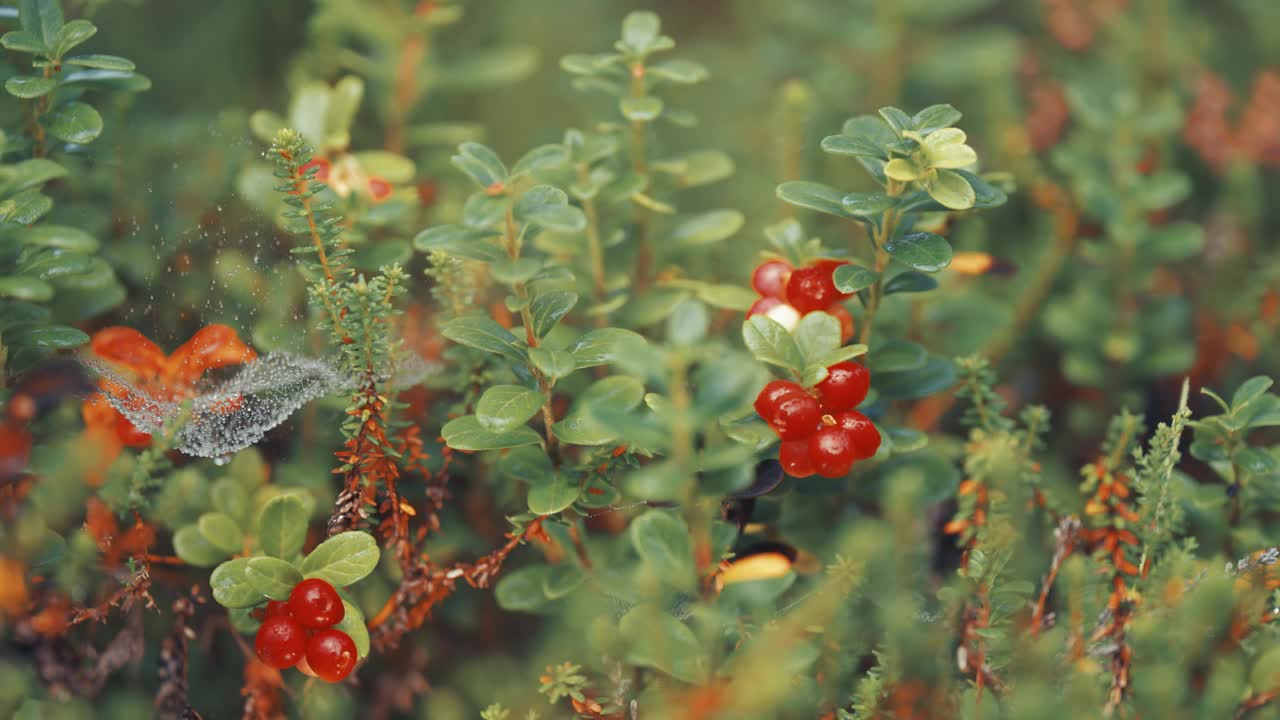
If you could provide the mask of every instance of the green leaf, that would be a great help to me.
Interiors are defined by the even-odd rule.
[[[547,144],[532,149],[519,159],[511,170],[511,177],[517,177],[529,173],[536,173],[554,169],[564,166],[568,162],[569,156],[565,146],[560,144]]]
[[[61,325],[49,325],[23,326],[17,325],[6,331],[4,335],[5,342],[10,345],[31,348],[44,352],[75,348],[83,345],[89,342],[89,337],[83,332],[75,328]]]
[[[68,173],[65,167],[53,161],[41,157],[6,166],[0,166],[0,194],[9,195],[19,191],[37,187],[50,180],[65,177]]]
[[[915,269],[930,272],[937,272],[950,264],[952,253],[949,243],[939,235],[927,232],[917,232],[891,238],[885,245],[885,250],[896,260]]]
[[[547,377],[556,380],[567,376],[577,369],[577,364],[572,354],[568,351],[544,347],[538,347],[529,349],[529,359],[536,368]]]
[[[229,477],[223,477],[214,482],[210,490],[210,497],[212,504],[215,509],[236,519],[238,523],[249,516],[249,499],[245,490],[235,478]]]
[[[888,124],[899,137],[905,131],[915,129],[912,119],[903,111],[895,107],[890,106],[879,109],[878,113]]]
[[[692,586],[695,574],[692,542],[688,526],[682,518],[668,511],[653,509],[634,519],[628,529],[630,540],[637,553],[653,572],[655,576],[678,587],[685,588]]]
[[[423,253],[438,250],[459,257],[490,262],[505,258],[506,254],[502,249],[487,240],[500,234],[496,231],[486,228],[474,228],[461,225],[442,225],[424,229],[413,238],[413,247]]]
[[[442,329],[442,334],[447,338],[463,345],[498,354],[520,363],[525,362],[525,352],[513,335],[495,321],[486,316],[464,316],[448,322]]]
[[[243,532],[236,520],[227,514],[214,512],[201,515],[198,524],[201,535],[213,546],[228,553],[235,553],[243,549],[244,541]]]
[[[1135,201],[1142,210],[1159,210],[1168,208],[1180,202],[1189,196],[1192,188],[1190,179],[1185,173],[1175,170],[1160,170],[1140,179]]]
[[[150,89],[152,82],[145,76],[134,72],[100,69],[87,69],[69,73],[61,78],[61,85],[71,85],[84,84],[129,92],[140,92]]]
[[[798,373],[805,364],[804,356],[794,337],[780,324],[768,317],[758,315],[750,318],[743,324],[743,338],[747,347],[760,361],[780,366]]]
[[[506,431],[524,424],[538,412],[545,399],[542,393],[531,389],[515,385],[495,385],[486,390],[476,405],[476,419],[486,429],[498,432]]]
[[[544,580],[550,572],[550,566],[539,564],[520,568],[504,574],[495,587],[495,600],[501,608],[511,611],[535,611],[547,604],[548,599],[543,590]]]
[[[358,607],[343,599],[344,612],[343,619],[334,625],[334,629],[344,632],[351,638],[357,649],[357,657],[361,659],[367,656],[370,650],[370,637],[364,615]]]
[[[924,175],[920,180],[921,185],[932,198],[945,207],[954,210],[965,210],[974,207],[976,200],[976,195],[973,188],[964,177],[954,170],[946,169],[936,169]]]
[[[308,523],[307,513],[300,498],[290,495],[280,495],[270,500],[262,507],[257,520],[257,540],[259,548],[268,555],[285,560],[290,560],[300,553],[305,541]]]
[[[321,578],[338,588],[354,584],[372,572],[379,562],[380,552],[372,534],[358,531],[347,531],[330,537],[314,549],[303,561],[301,570],[306,578]]]
[[[843,293],[855,293],[872,285],[879,279],[880,274],[862,266],[851,264],[842,264],[835,269],[833,275],[833,281],[837,289]]]
[[[895,206],[896,200],[882,192],[872,192],[860,193],[850,193],[844,196],[841,201],[845,211],[852,215],[860,217],[877,217]]]
[[[637,379],[623,375],[616,375],[597,381],[584,391],[566,417],[552,426],[552,430],[559,439],[570,444],[586,446],[603,445],[614,441],[618,436],[617,430],[599,419],[593,411],[598,408],[610,415],[617,415],[631,410],[638,406],[644,395],[644,385]]]
[[[889,400],[912,399],[923,398],[951,387],[956,382],[956,372],[955,365],[945,357],[931,356],[923,366],[913,370],[901,372],[886,372],[873,376],[873,386],[882,397]]]
[[[869,138],[844,134],[826,136],[821,142],[821,149],[825,152],[835,155],[889,159],[883,147]]]
[[[841,345],[841,331],[839,319],[824,312],[812,312],[805,315],[800,321],[794,332],[794,337],[807,363],[812,363],[828,355]]]
[[[735,166],[731,157],[721,151],[706,150],[689,152],[671,159],[681,165],[675,180],[679,186],[684,188],[697,187],[716,182],[732,176]]]
[[[82,229],[67,225],[42,224],[38,226],[19,229],[13,234],[21,245],[37,247],[54,248],[68,253],[87,254],[95,252],[99,247],[97,239]]]
[[[1178,261],[1197,256],[1203,251],[1205,244],[1205,235],[1202,226],[1189,222],[1176,222],[1157,228],[1152,228],[1147,235],[1143,248],[1149,256],[1160,261]]]
[[[648,606],[640,606],[631,610],[620,619],[619,630],[625,642],[625,660],[631,664],[655,668],[685,682],[700,684],[705,680],[709,671],[709,662],[693,631],[673,616]]]
[[[569,313],[578,301],[578,295],[574,292],[562,290],[557,290],[542,293],[533,299],[530,305],[530,312],[532,319],[534,335],[539,338],[545,337],[565,315]]]
[[[694,84],[704,81],[710,75],[705,66],[693,61],[681,59],[674,59],[657,63],[646,68],[646,75],[651,78],[663,80],[674,83],[687,85]]]
[[[628,355],[634,356],[638,352],[643,352],[647,347],[647,343],[641,335],[632,331],[619,328],[604,328],[590,331],[581,336],[570,350],[578,369],[608,364]]]
[[[567,194],[558,188],[548,185],[540,185],[529,189],[516,200],[513,210],[514,219],[523,224],[530,224],[550,230],[565,232],[578,232],[586,227],[586,218],[582,211],[570,205]]]
[[[5,81],[5,89],[13,96],[24,99],[29,99],[42,96],[54,90],[58,84],[56,79],[34,76],[14,76]]]
[[[559,512],[571,506],[579,494],[578,486],[567,477],[559,473],[554,473],[550,476],[530,486],[527,498],[529,510],[538,515],[551,515]]]
[[[663,112],[664,102],[659,98],[651,96],[635,97],[623,97],[619,102],[620,111],[625,118],[633,122],[649,122],[655,119]]]
[[[580,564],[573,562],[562,562],[553,566],[543,579],[542,589],[545,596],[551,599],[558,599],[569,595],[587,580],[587,575]]]
[[[451,158],[451,163],[457,168],[469,176],[483,188],[487,188],[497,185],[505,185],[508,178],[507,170],[496,154],[487,146],[474,142],[464,142],[458,146],[458,153]]]
[[[517,427],[501,431],[487,429],[474,415],[465,415],[447,422],[440,431],[445,442],[450,448],[467,451],[493,450],[535,444],[541,441],[539,435],[529,427]]]
[[[883,293],[887,295],[898,293],[910,293],[930,291],[938,287],[937,280],[928,275],[913,271],[905,271],[894,276],[885,283]]]
[[[970,186],[974,192],[975,196],[973,207],[982,209],[998,207],[1004,205],[1007,201],[1007,195],[1005,191],[993,185],[970,171],[955,168],[952,172],[962,177]]]
[[[220,604],[228,608],[246,608],[261,604],[266,598],[249,580],[246,574],[250,558],[234,558],[223,563],[214,569],[209,580],[213,597]]]
[[[23,276],[0,277],[0,298],[8,298],[32,302],[46,302],[52,299],[54,292],[52,286],[47,283],[36,278]]]
[[[178,529],[173,535],[173,544],[175,552],[183,561],[190,565],[198,567],[213,567],[225,559],[230,554],[215,547],[206,540],[196,525],[192,524]]]
[[[743,312],[747,311],[758,298],[754,291],[738,285],[718,284],[700,284],[695,289],[696,296],[706,303],[718,308]]]
[[[0,46],[13,51],[35,54],[43,54],[46,50],[42,40],[35,35],[25,30],[18,30],[5,33],[0,39]]]
[[[106,54],[88,54],[90,55],[77,56],[63,59],[64,64],[97,69],[131,72],[136,69],[135,63],[125,58]]]
[[[776,192],[777,197],[785,202],[800,207],[844,218],[853,217],[842,204],[845,193],[836,189],[819,183],[803,181],[793,181],[784,183],[778,186]]]
[[[867,366],[874,373],[907,371],[918,369],[924,366],[928,359],[928,355],[925,349],[918,344],[904,339],[891,339],[878,346],[868,354]]]
[[[953,126],[961,120],[964,115],[950,105],[946,104],[938,104],[927,107],[914,115],[911,121],[916,130],[924,135],[937,130]]]
[[[1230,406],[1233,412],[1238,412],[1244,409],[1249,404],[1265,393],[1273,384],[1272,378],[1264,376],[1254,376],[1242,383],[1233,394],[1230,402]]]
[[[678,305],[668,319],[666,336],[669,343],[677,345],[691,346],[705,339],[710,323],[710,316],[705,304],[691,298],[685,300]]]
[[[824,357],[818,360],[816,364],[826,367],[863,355],[867,353],[867,346],[863,344],[854,344],[840,347],[835,350]]]
[[[250,558],[245,571],[245,576],[258,592],[271,599],[280,601],[287,600],[294,586],[303,579],[302,573],[290,563],[275,557],[261,556]]]
[[[56,108],[42,119],[49,132],[62,141],[82,145],[91,142],[99,136],[103,129],[103,121],[96,109],[85,103],[75,101],[64,104]]]
[[[745,216],[737,210],[715,210],[683,218],[678,221],[668,237],[669,242],[680,246],[701,246],[713,244],[724,240],[739,232],[745,221]]]
[[[19,15],[23,29],[42,40],[46,48],[52,49],[57,47],[58,39],[62,29],[64,21],[60,0],[18,0]]]
[[[656,47],[660,36],[660,19],[655,13],[647,11],[635,11],[628,14],[622,22],[621,41],[632,53],[643,54]]]

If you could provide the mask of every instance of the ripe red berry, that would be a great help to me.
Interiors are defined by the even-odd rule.
[[[789,394],[777,401],[774,412],[764,418],[782,440],[798,440],[810,436],[816,429],[820,421],[821,411],[817,400],[805,392]]]
[[[753,406],[757,413],[763,418],[768,419],[776,408],[777,404],[784,398],[791,394],[804,392],[803,387],[794,382],[783,380],[774,380],[765,385],[763,389],[759,392]]]
[[[330,583],[318,578],[310,578],[298,583],[291,591],[288,602],[290,612],[303,626],[312,629],[328,628],[342,620],[345,610],[340,597]]]
[[[870,374],[867,368],[859,363],[851,361],[843,361],[827,368],[828,374],[824,380],[817,384],[821,406],[826,412],[839,412],[853,409],[865,399],[870,385]]]
[[[276,669],[285,669],[293,666],[303,657],[308,644],[306,630],[297,620],[287,615],[274,615],[266,618],[259,628],[255,637],[255,652],[262,662]]]
[[[747,314],[747,318],[757,315],[764,315],[777,322],[789,331],[794,331],[800,319],[800,314],[796,309],[779,298],[771,297],[766,297],[758,300],[752,305]]]
[[[353,640],[344,632],[333,629],[326,629],[315,633],[307,644],[305,656],[310,669],[320,678],[331,683],[339,682],[349,675],[357,661],[357,649]]]
[[[780,446],[779,455],[779,461],[785,473],[791,477],[802,478],[812,476],[816,471],[809,450],[809,439],[783,441]]]
[[[833,274],[835,268],[846,263],[842,261],[822,260],[803,268],[797,269],[792,272],[787,284],[786,296],[789,303],[802,313],[806,313],[826,309],[831,305],[850,296],[838,291],[834,285]]]
[[[881,437],[874,425],[865,415],[856,411],[840,412],[834,416],[837,426],[848,432],[855,448],[855,460],[861,460],[868,459],[875,455],[881,443]]]
[[[271,617],[279,615],[291,616],[291,612],[286,602],[269,600],[264,611],[264,617]]]
[[[851,434],[844,428],[838,425],[824,425],[809,440],[809,454],[817,474],[827,478],[839,478],[847,474],[855,461],[856,452]]]
[[[783,261],[775,260],[762,263],[756,267],[753,273],[751,283],[753,288],[763,297],[769,297],[780,298],[784,297],[788,279],[792,271],[791,265]]]
[[[850,311],[838,302],[826,309],[827,313],[837,318],[840,324],[841,332],[841,344],[845,343],[852,339],[854,335],[854,321]]]

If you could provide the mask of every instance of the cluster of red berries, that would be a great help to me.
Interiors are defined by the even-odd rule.
[[[331,584],[321,579],[305,579],[293,588],[287,601],[269,601],[255,639],[255,652],[262,662],[276,669],[295,667],[305,674],[333,683],[339,682],[349,675],[359,658],[356,645],[349,635],[332,627],[343,619],[345,612],[342,600]]]
[[[783,260],[772,260],[762,263],[753,271],[752,286],[761,296],[749,309],[747,316],[766,315],[789,330],[794,330],[802,316],[819,311],[825,312],[837,318],[841,326],[842,343],[853,337],[853,317],[841,303],[852,296],[836,289],[833,279],[834,270],[847,262],[825,258],[797,270]]]
[[[807,477],[816,474],[829,478],[844,477],[856,461],[873,457],[881,444],[879,432],[866,416],[853,409],[866,398],[870,383],[870,372],[860,363],[846,361],[829,366],[827,377],[815,386],[816,396],[794,382],[779,380],[768,383],[757,396],[753,407],[781,438],[779,461],[786,473],[794,477]]]

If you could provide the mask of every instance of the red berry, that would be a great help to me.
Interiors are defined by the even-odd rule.
[[[847,474],[854,463],[856,451],[851,433],[840,425],[825,425],[809,438],[809,455],[818,474],[827,478],[838,478]]]
[[[835,268],[846,263],[842,261],[824,260],[792,272],[787,285],[786,296],[789,303],[802,313],[806,313],[825,309],[834,303],[850,296],[838,291],[834,285],[833,274]]]
[[[747,318],[757,315],[764,315],[772,319],[780,324],[789,331],[794,331],[800,319],[800,314],[795,308],[778,298],[766,297],[758,300],[752,305],[747,314]]]
[[[870,374],[866,367],[859,363],[851,361],[843,361],[827,368],[828,374],[824,380],[817,384],[821,406],[826,412],[838,412],[853,409],[865,399],[870,385]]]
[[[865,415],[856,411],[840,412],[834,416],[837,426],[842,428],[848,432],[855,448],[855,460],[861,460],[868,459],[875,455],[881,443],[881,437],[874,425]]]
[[[845,343],[852,339],[854,335],[854,321],[850,312],[841,303],[836,303],[826,309],[827,313],[837,318],[840,324],[841,332],[841,344]]]
[[[787,282],[792,270],[791,265],[783,261],[775,260],[763,263],[756,267],[753,273],[751,282],[752,286],[761,296],[766,297],[780,298],[784,297]]]
[[[767,420],[772,414],[781,400],[791,394],[804,392],[803,387],[794,382],[783,380],[774,380],[765,385],[763,389],[759,392],[753,406],[759,415]]]
[[[765,418],[782,440],[798,440],[810,436],[816,429],[820,421],[821,411],[817,400],[806,393],[793,393],[785,396],[778,401],[773,412]]]
[[[780,446],[779,455],[779,461],[785,473],[790,476],[798,478],[808,477],[814,474],[816,470],[809,452],[809,442],[806,438],[801,440],[783,441]]]
[[[262,662],[276,669],[285,669],[293,666],[303,657],[308,644],[306,630],[297,620],[287,615],[268,616],[260,626],[255,637],[255,652]]]
[[[311,578],[298,583],[291,591],[288,602],[290,612],[304,627],[318,629],[330,627],[343,619],[345,611],[341,598],[329,583],[319,578]]]
[[[286,602],[269,600],[264,611],[264,617],[271,617],[279,615],[291,616],[291,612]]]
[[[312,671],[320,678],[331,683],[339,682],[349,675],[357,661],[357,648],[351,638],[344,632],[333,629],[326,629],[315,633],[307,644],[306,651],[306,660]]]

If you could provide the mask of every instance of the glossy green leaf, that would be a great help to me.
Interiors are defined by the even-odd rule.
[[[633,53],[644,53],[656,47],[660,36],[661,23],[657,14],[647,11],[635,11],[628,14],[624,19],[622,24],[621,41],[624,46]]]
[[[843,134],[826,136],[821,142],[821,149],[828,154],[858,157],[866,157],[887,159],[887,154],[882,146],[868,138]]]
[[[55,248],[69,253],[86,254],[95,252],[99,246],[98,241],[89,233],[77,227],[66,225],[42,224],[38,226],[20,229],[14,233],[20,244],[37,247]]]
[[[833,281],[837,289],[843,293],[855,293],[871,286],[879,279],[880,275],[874,271],[859,265],[849,264],[843,264],[834,269],[833,276]]]
[[[511,611],[535,611],[547,604],[549,599],[543,590],[543,583],[550,571],[550,567],[544,564],[535,564],[504,573],[496,585],[494,595],[496,601],[501,608]]]
[[[314,549],[303,561],[301,570],[306,578],[318,577],[337,587],[343,587],[354,584],[372,572],[379,562],[380,554],[376,541],[369,533],[357,531],[346,531],[330,537]]]
[[[256,536],[259,548],[268,555],[285,560],[290,560],[300,553],[305,541],[308,523],[308,516],[301,500],[293,495],[282,495],[269,500],[262,508],[258,516],[256,527]]]
[[[748,349],[761,361],[798,372],[805,365],[804,356],[794,337],[780,324],[768,317],[758,315],[750,318],[743,324],[743,339]]]
[[[885,282],[883,292],[886,295],[898,293],[910,293],[930,291],[938,287],[937,280],[928,275],[913,271],[906,271],[896,275]]]
[[[152,85],[150,78],[135,72],[91,68],[68,73],[61,78],[61,85],[87,85],[129,92],[141,92],[150,89]]]
[[[90,54],[79,56],[64,58],[64,64],[89,68],[119,71],[132,71],[137,68],[133,62],[125,58],[111,55],[99,54]]]
[[[500,235],[496,231],[485,228],[474,228],[461,225],[441,225],[425,229],[417,234],[413,241],[414,248],[421,252],[442,251],[458,257],[493,262],[506,257],[505,251],[489,240]]]
[[[952,253],[950,245],[945,238],[930,232],[915,232],[891,238],[885,245],[885,250],[896,260],[915,269],[927,272],[937,272],[950,264]]]
[[[516,337],[488,316],[464,316],[451,321],[443,327],[442,334],[447,338],[457,343],[489,352],[499,354],[517,362],[524,362],[525,358],[524,350],[518,343]]]
[[[964,177],[954,170],[946,169],[936,169],[925,174],[920,180],[921,185],[932,198],[945,207],[954,210],[965,210],[974,207],[976,200],[976,194],[972,186],[966,181]]]
[[[53,288],[49,284],[34,277],[18,276],[0,277],[0,297],[5,297],[13,299],[34,302],[45,302],[53,298]]]
[[[570,349],[572,355],[579,369],[606,364],[645,349],[647,344],[643,337],[632,331],[619,328],[604,328],[590,331],[581,336]]]
[[[280,601],[287,600],[294,586],[303,579],[302,573],[290,563],[275,557],[261,556],[250,558],[245,570],[245,576],[258,592],[271,599]]]
[[[43,40],[37,36],[25,30],[14,30],[6,33],[0,37],[0,46],[13,51],[35,54],[45,52]]]
[[[819,183],[803,181],[794,181],[784,183],[778,186],[776,192],[778,198],[792,205],[844,218],[853,216],[844,209],[843,200],[846,194],[834,188]]]
[[[538,412],[545,399],[541,392],[516,385],[495,385],[486,390],[476,405],[476,417],[479,423],[487,429],[500,432],[514,428],[524,424]]]
[[[25,326],[17,325],[4,332],[4,341],[11,346],[33,348],[42,352],[48,352],[79,347],[89,342],[89,336],[82,331],[73,327],[58,325],[41,325]]]
[[[923,134],[927,134],[937,130],[950,127],[958,123],[964,115],[949,104],[937,104],[925,108],[914,115],[911,122],[917,131]]]
[[[501,431],[489,430],[473,415],[465,415],[449,421],[440,430],[446,444],[453,449],[468,451],[493,450],[535,444],[541,441],[539,435],[529,427],[516,427]]]
[[[562,290],[557,290],[542,293],[533,299],[530,305],[534,336],[541,338],[545,337],[565,315],[569,313],[578,301],[578,295],[574,292]]]
[[[578,486],[568,477],[560,473],[554,473],[549,477],[541,480],[531,485],[527,498],[528,507],[531,512],[538,515],[551,515],[559,512],[567,508],[577,499],[579,492]]]
[[[14,76],[5,81],[5,89],[13,96],[24,99],[30,99],[46,95],[57,87],[57,79],[34,76]]]
[[[577,364],[571,352],[547,347],[538,347],[529,349],[529,358],[532,364],[546,377],[555,380],[568,376],[577,369]]]
[[[250,558],[235,558],[218,565],[211,574],[209,582],[213,597],[220,604],[228,608],[246,608],[261,604],[266,598],[249,580],[246,574]]]
[[[625,641],[625,660],[635,665],[655,668],[683,681],[696,684],[703,682],[709,673],[709,662],[692,630],[674,617],[655,608],[642,606],[631,610],[620,621],[620,632]]]
[[[651,569],[655,576],[678,587],[690,587],[694,579],[693,546],[688,526],[682,518],[666,510],[653,509],[634,519],[627,530],[632,544],[641,558]]]
[[[646,67],[646,73],[649,78],[656,79],[678,84],[695,84],[707,79],[709,73],[705,67],[699,63],[685,59],[672,59],[663,61]]]
[[[812,363],[836,350],[841,344],[841,328],[839,320],[833,316],[824,312],[812,312],[805,315],[800,321],[793,334],[795,341],[807,363]]]
[[[508,172],[498,156],[487,146],[474,142],[464,142],[458,146],[458,153],[451,158],[451,163],[470,177],[482,187],[487,188],[497,185],[504,185],[508,178]]]
[[[23,29],[42,40],[45,47],[51,49],[57,47],[58,41],[64,22],[64,17],[61,6],[61,0],[19,0],[18,4],[20,20]]]
[[[59,106],[49,113],[43,120],[50,133],[64,142],[79,144],[87,144],[97,138],[103,130],[103,120],[99,113],[90,105],[80,102],[70,102]]]
[[[905,339],[896,338],[887,341],[874,348],[867,356],[867,365],[873,374],[885,372],[896,372],[914,370],[923,367],[929,358],[926,351],[921,345]]]
[[[563,167],[569,160],[568,152],[564,145],[556,144],[548,144],[534,148],[521,157],[511,169],[511,175],[515,177],[530,173],[536,173]]]

